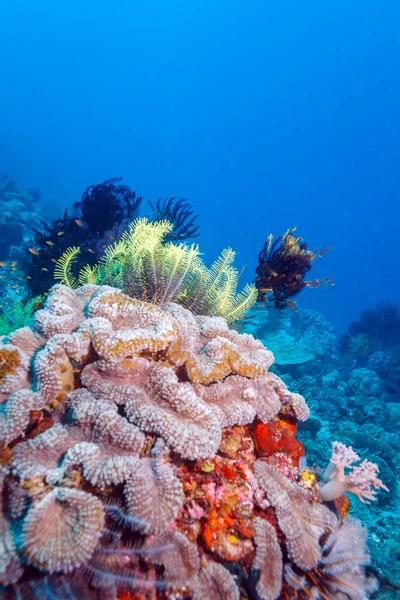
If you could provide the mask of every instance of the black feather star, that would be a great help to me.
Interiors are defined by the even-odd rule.
[[[154,206],[149,200],[150,206],[153,212],[151,216],[151,221],[167,220],[173,224],[173,230],[165,237],[166,241],[177,242],[200,236],[197,232],[200,227],[195,223],[199,216],[194,214],[193,207],[187,200],[182,198],[178,200],[174,197],[167,199],[159,199]]]

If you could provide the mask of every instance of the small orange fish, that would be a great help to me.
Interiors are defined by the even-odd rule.
[[[88,252],[89,252],[93,254],[95,254],[95,252],[90,248],[89,247]]]
[[[56,264],[57,262],[57,260],[53,258],[52,257],[51,261]]]
[[[43,271],[48,272],[48,269],[44,267],[45,268],[40,269]]]
[[[13,261],[11,264],[12,267],[15,267],[17,265],[17,261]]]
[[[61,236],[65,233],[63,231],[59,231],[57,234],[57,236]]]
[[[83,224],[81,220],[77,219],[75,219],[75,222],[78,226],[83,227]]]
[[[39,252],[35,248],[31,247],[30,249],[29,247],[29,251],[34,255],[39,256]]]
[[[7,263],[3,261],[0,261],[0,266],[3,267],[7,267]]]
[[[53,242],[49,240],[50,241],[46,241],[46,245],[47,244],[50,246],[54,246],[54,243]]]
[[[111,241],[115,240],[115,238],[112,234],[109,238]]]

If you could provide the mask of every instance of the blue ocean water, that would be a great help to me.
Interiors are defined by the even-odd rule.
[[[332,245],[333,251],[315,264],[314,274],[320,277],[334,272],[336,286],[307,294],[307,306],[322,311],[341,332],[363,307],[385,298],[396,299],[399,295],[397,247],[400,143],[399,86],[400,48],[400,5],[393,0],[382,3],[340,0],[332,4],[298,0],[241,2],[133,1],[90,1],[5,0],[2,5],[0,124],[0,168],[11,174],[22,187],[37,187],[63,211],[64,206],[79,199],[86,186],[116,175],[147,199],[169,196],[188,197],[200,214],[202,250],[212,257],[228,244],[240,252],[239,262],[247,265],[247,280],[253,277],[257,254],[269,232],[277,235],[296,225],[311,248]]]
[[[400,343],[370,330],[355,329],[351,338],[339,343],[339,337],[363,310],[385,300],[400,302],[398,231],[400,188],[400,5],[397,0],[371,1],[256,0],[247,3],[236,0],[107,1],[103,0],[3,0],[1,7],[0,66],[0,170],[15,178],[20,189],[39,188],[46,222],[53,220],[79,200],[86,187],[119,176],[147,202],[170,196],[187,198],[199,215],[201,250],[208,265],[227,245],[238,251],[237,266],[246,265],[241,282],[252,282],[259,253],[269,233],[279,236],[294,226],[311,248],[333,247],[314,263],[310,278],[322,278],[333,273],[335,286],[303,291],[299,301],[300,317],[290,315],[292,340],[312,352],[317,363],[283,358],[276,368],[291,390],[304,394],[312,410],[312,426],[299,433],[312,463],[327,460],[333,439],[340,439],[380,465],[383,480],[393,492],[369,511],[357,505],[353,512],[371,528],[374,567],[381,569],[392,561],[384,581],[397,582],[386,598],[398,598],[400,550],[393,531],[399,531],[397,486],[399,446],[397,430],[400,401]]]

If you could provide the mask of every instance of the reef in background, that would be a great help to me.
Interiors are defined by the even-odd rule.
[[[308,463],[317,465],[329,450],[333,441],[339,439],[355,447],[362,457],[372,457],[378,465],[383,479],[391,489],[391,493],[380,496],[377,503],[367,509],[357,501],[351,505],[350,512],[362,520],[368,528],[373,570],[381,578],[382,590],[373,597],[389,600],[398,598],[400,586],[400,573],[398,567],[400,560],[400,510],[399,465],[400,447],[398,424],[400,416],[400,354],[398,308],[394,303],[382,302],[376,308],[363,311],[357,321],[350,325],[348,333],[338,337],[329,323],[318,312],[302,309],[296,311],[275,311],[258,305],[249,312],[245,320],[234,325],[238,331],[251,333],[268,347],[276,348],[278,360],[272,368],[292,390],[304,395],[311,411],[311,417],[299,426],[298,437],[304,443]],[[280,346],[280,341],[289,341],[288,345]]]
[[[43,212],[40,208],[40,191],[36,189],[31,189],[24,193],[18,188],[16,182],[5,173],[0,173],[0,204],[1,208],[0,215],[0,260],[7,260],[9,256],[10,247],[22,244],[31,234],[31,228],[35,226],[43,216]]]

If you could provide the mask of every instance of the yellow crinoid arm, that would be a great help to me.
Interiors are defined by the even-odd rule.
[[[151,222],[146,217],[137,219],[129,225],[129,230],[124,233],[121,240],[126,244],[129,254],[138,259],[148,252],[152,253],[161,245],[166,235],[172,231],[173,225],[167,220]]]
[[[79,281],[80,285],[91,284],[98,284],[99,266],[95,265],[93,268],[89,264],[82,268],[79,274]]]
[[[80,254],[81,250],[79,247],[72,247],[67,249],[61,257],[57,261],[55,268],[54,276],[56,280],[65,285],[73,289],[78,286],[78,282],[72,274],[71,269],[72,264],[76,257]]]
[[[235,282],[235,271],[232,265],[235,258],[236,254],[231,248],[223,249],[221,254],[215,262],[211,266],[209,273],[204,299],[205,305],[209,304],[215,314],[218,314],[218,306],[219,302],[223,303],[227,301],[228,296],[232,293],[232,287],[234,295],[238,278],[237,274]]]
[[[237,320],[243,319],[248,310],[249,310],[253,307],[257,300],[258,292],[257,288],[252,284],[247,284],[241,293],[236,296],[229,307],[222,316],[226,319],[229,324]]]
[[[128,251],[128,247],[125,241],[121,240],[112,244],[105,249],[104,254],[101,258],[97,267],[96,278],[98,284],[106,284],[118,286],[121,282],[121,273]]]
[[[146,217],[135,220],[130,226],[129,230],[123,235],[122,240],[127,245],[127,252],[124,261],[122,275],[123,287],[133,295],[143,300],[158,303],[163,292],[161,282],[162,281],[160,271],[162,267],[164,248],[163,241],[165,237],[173,228],[172,224],[167,221],[150,222]]]
[[[190,247],[185,244],[181,244],[177,245],[170,243],[163,246],[159,259],[160,283],[162,287],[162,293],[160,297],[162,303],[174,301],[183,294],[189,291],[203,264],[201,260],[198,245],[194,244]]]

